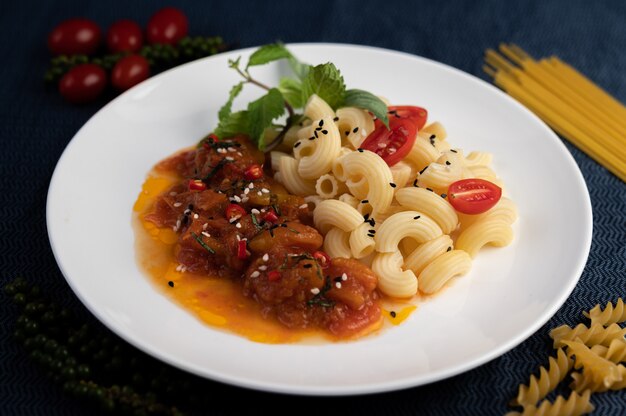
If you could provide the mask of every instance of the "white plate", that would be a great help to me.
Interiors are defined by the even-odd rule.
[[[240,386],[277,392],[336,395],[388,391],[432,382],[466,371],[499,356],[530,336],[558,310],[575,286],[586,262],[592,235],[591,205],[583,178],[570,154],[553,132],[525,108],[489,84],[448,66],[407,54],[362,46],[323,44],[303,44],[290,47],[301,60],[312,63],[335,62],[350,88],[362,88],[387,97],[392,103],[422,105],[429,110],[431,120],[440,120],[446,127],[452,144],[465,150],[484,150],[494,153],[494,167],[506,185],[506,191],[519,207],[520,218],[515,225],[515,240],[509,247],[482,251],[473,264],[473,270],[437,296],[421,305],[403,325],[357,341],[319,345],[266,345],[208,327],[159,292],[136,266],[131,215],[132,207],[147,172],[158,161],[184,146],[192,145],[215,126],[217,112],[238,77],[227,65],[227,59],[249,54],[251,50],[237,51],[190,63],[154,77],[118,97],[89,120],[70,142],[55,170],[49,190],[47,209],[48,232],[56,260],[74,292],[97,318],[130,343],[164,361],[199,375]],[[270,65],[252,68],[252,73],[267,83],[275,85],[285,66]],[[250,87],[237,103],[246,103],[259,92]]]

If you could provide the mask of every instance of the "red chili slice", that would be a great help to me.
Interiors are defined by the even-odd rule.
[[[264,220],[271,223],[275,223],[278,219],[278,217],[276,213],[272,210],[270,210],[263,216],[263,220]]]
[[[238,240],[237,253],[237,258],[241,260],[245,260],[248,256],[247,248],[247,244],[245,240],[240,240],[239,242]]]
[[[257,164],[252,164],[244,171],[244,175],[245,179],[250,181],[262,178],[263,176],[263,170],[261,166]]]
[[[205,183],[200,180],[195,179],[191,179],[188,184],[189,190],[194,191],[203,191],[207,188]]]
[[[280,280],[281,276],[281,274],[279,271],[273,270],[269,272],[268,272],[267,276],[269,281],[276,281]]]
[[[410,118],[401,118],[391,117],[389,121],[389,129],[381,123],[365,140],[361,145],[362,149],[371,151],[379,155],[389,166],[393,166],[400,161],[409,153],[415,142],[418,129],[417,124]]]
[[[225,212],[226,219],[230,221],[235,218],[244,216],[246,213],[245,209],[239,205],[235,204],[229,204],[226,209]]]
[[[330,256],[326,253],[322,251],[317,251],[313,253],[314,260],[315,259],[323,270],[331,266],[331,260]]]

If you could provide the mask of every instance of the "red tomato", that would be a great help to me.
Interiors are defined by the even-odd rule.
[[[362,149],[369,150],[381,156],[386,163],[391,167],[403,159],[409,152],[415,142],[418,129],[417,125],[411,118],[395,117],[389,118],[389,129],[381,123],[376,128],[365,140],[361,145]]]
[[[417,125],[418,130],[422,129],[425,124],[427,120],[427,110],[423,108],[414,106],[390,106],[388,108],[389,118],[411,118]]]
[[[322,251],[314,251],[313,256],[323,270],[331,266],[331,260],[330,256],[326,253]]]
[[[112,53],[129,52],[136,52],[141,48],[143,40],[142,28],[135,22],[131,20],[119,20],[111,25],[108,30],[107,37],[107,44],[108,48]]]
[[[448,200],[453,207],[459,212],[466,214],[480,214],[486,212],[495,205],[500,200],[502,191],[500,187],[486,180],[475,178],[456,181],[448,187]]]
[[[188,20],[184,13],[178,9],[171,7],[166,7],[155,13],[150,19],[147,26],[147,38],[149,43],[168,44],[174,44],[187,35],[188,31]]]
[[[122,91],[130,88],[148,78],[150,74],[149,65],[148,61],[143,57],[139,55],[130,55],[119,60],[113,68],[111,74],[111,82],[114,87]]]
[[[93,64],[82,64],[73,68],[62,77],[59,82],[59,90],[62,96],[68,101],[75,103],[83,103],[91,101],[97,98],[102,92],[106,85],[106,72],[100,66]]]
[[[82,54],[89,55],[95,52],[99,46],[101,39],[101,33],[100,29],[96,23],[87,19],[69,19],[61,23],[52,30],[48,37],[48,46],[51,52],[56,55],[66,54],[64,55]]]

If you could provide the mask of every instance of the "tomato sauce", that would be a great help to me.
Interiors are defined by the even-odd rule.
[[[292,342],[312,334],[320,334],[332,339],[352,339],[369,333],[381,327],[382,315],[375,273],[355,259],[334,259],[328,265],[315,253],[322,246],[323,238],[312,225],[308,206],[301,197],[291,195],[278,183],[260,169],[265,158],[246,137],[239,136],[222,142],[206,137],[197,148],[182,151],[157,164],[146,181],[134,208],[139,262],[159,286],[208,324],[238,333],[254,341],[273,343]]]

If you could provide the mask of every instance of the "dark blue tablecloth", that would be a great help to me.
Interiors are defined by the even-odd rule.
[[[43,74],[49,58],[45,43],[47,33],[58,21],[79,15],[95,19],[104,28],[117,19],[127,17],[145,24],[152,11],[168,3],[182,8],[190,17],[191,34],[219,35],[244,47],[280,40],[287,42],[338,42],[371,45],[403,51],[437,60],[486,79],[481,70],[484,50],[503,41],[516,43],[537,57],[555,54],[579,69],[622,101],[626,101],[626,1],[438,1],[422,2],[400,1],[256,1],[231,0],[227,1],[48,1],[4,0],[0,6],[0,141],[0,178],[2,201],[0,208],[0,279],[3,283],[20,275],[39,285],[51,296],[84,315],[88,315],[63,279],[50,250],[45,227],[45,203],[48,183],[59,156],[75,132],[103,105],[103,101],[81,107],[69,106],[53,91],[44,89]],[[544,363],[550,350],[548,329],[558,324],[578,322],[581,310],[626,295],[626,185],[574,147],[568,145],[587,182],[593,206],[594,220],[593,242],[587,266],[576,289],[558,313],[541,330],[512,351],[476,369],[444,381],[409,390],[357,398],[303,398],[260,393],[214,383],[212,407],[196,410],[203,414],[251,414],[255,408],[262,412],[307,409],[326,414],[503,414],[507,403],[540,363]],[[89,413],[91,408],[75,401],[49,380],[10,336],[17,313],[5,295],[0,295],[0,414],[72,415]],[[593,395],[597,415],[626,414],[626,391]]]

